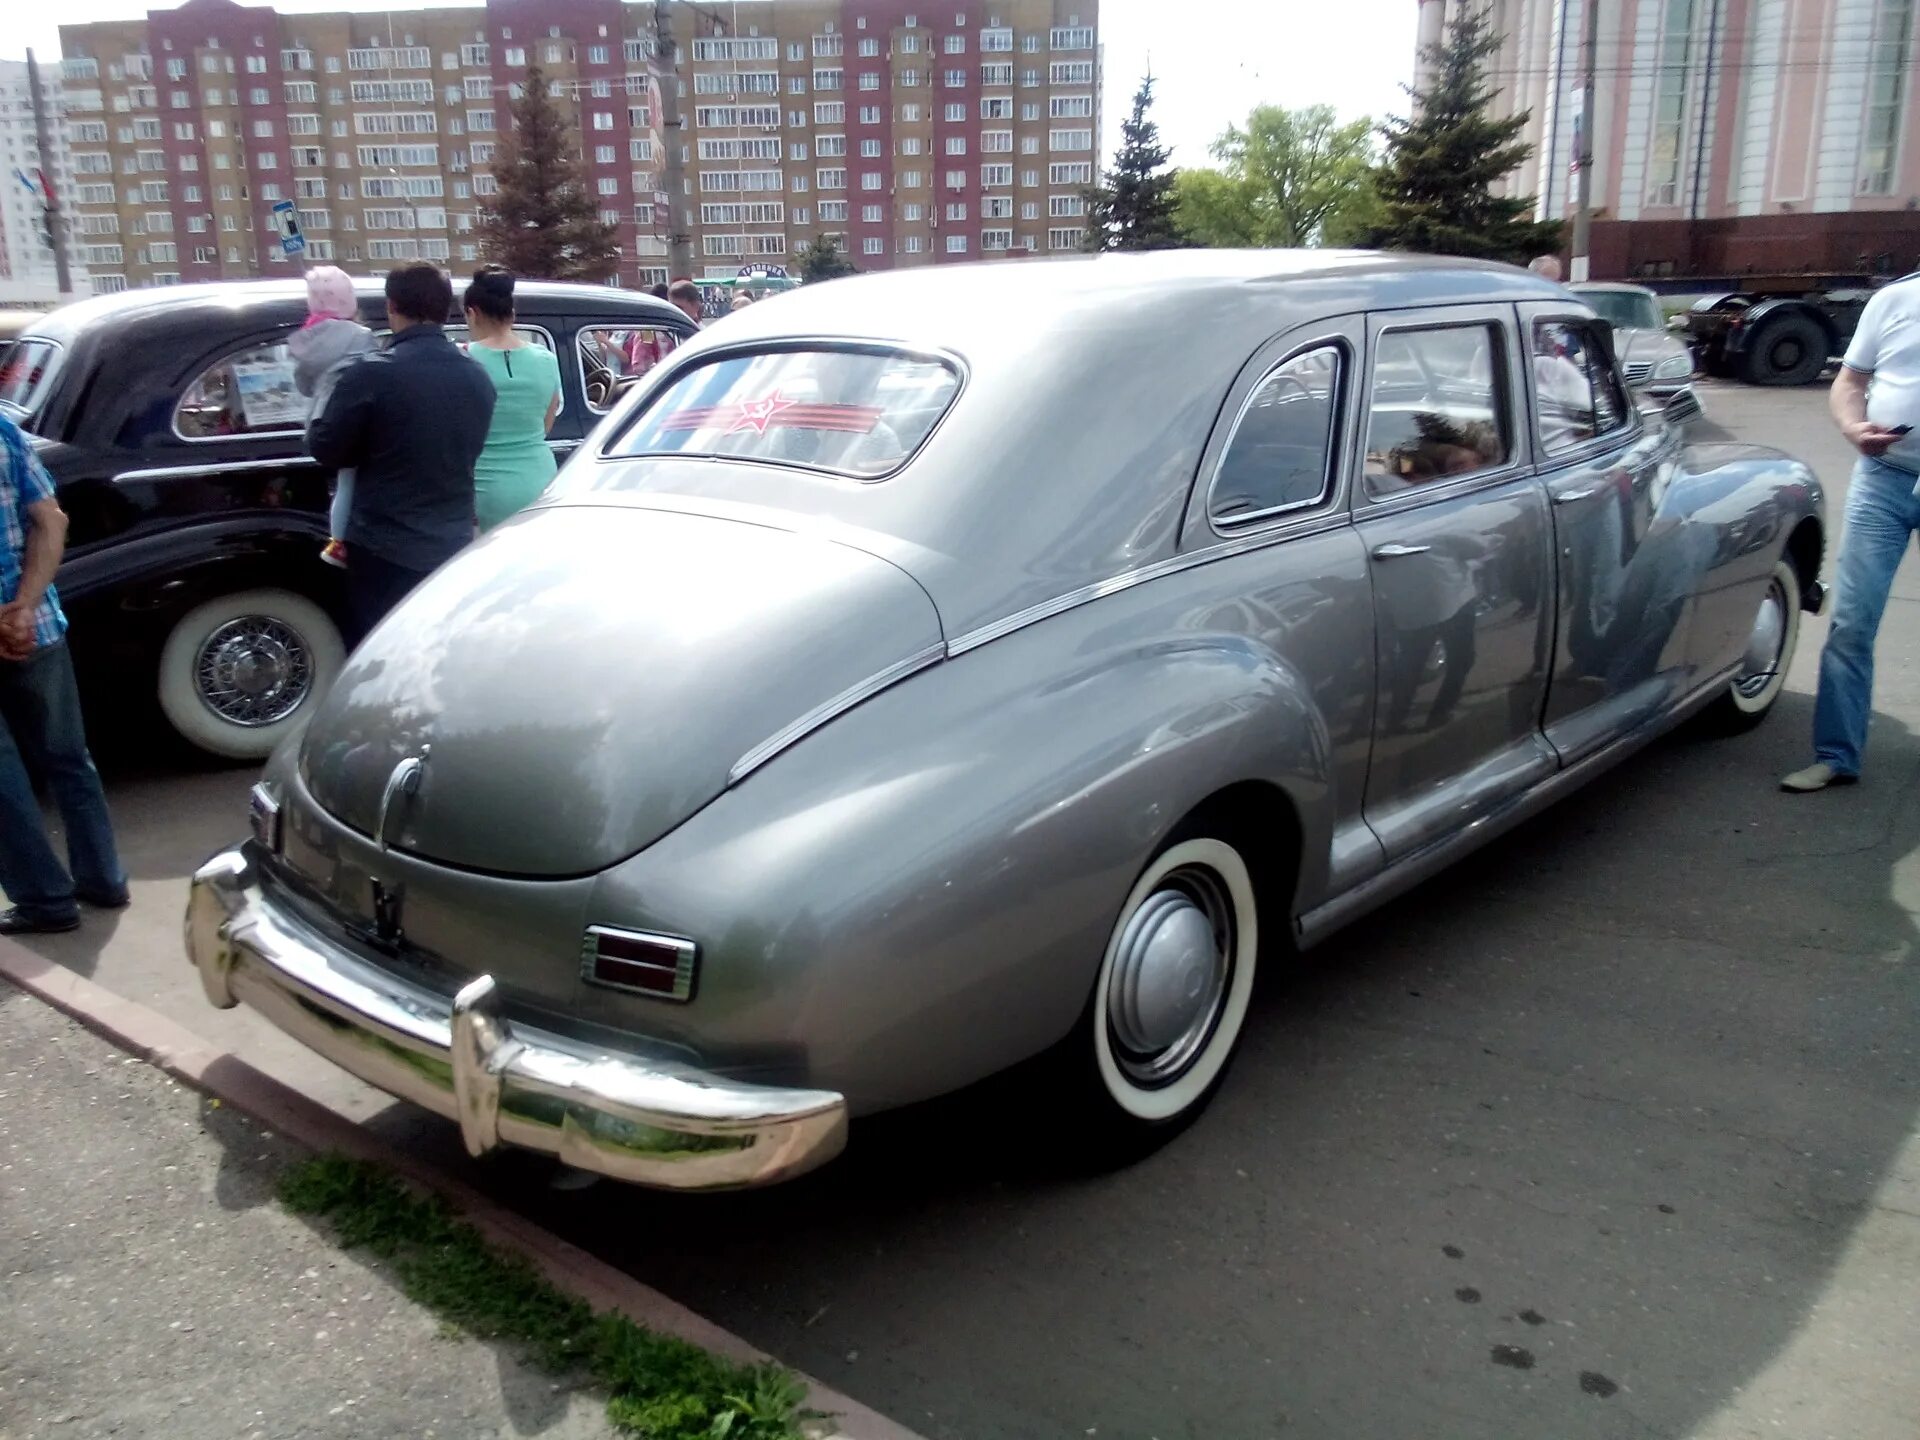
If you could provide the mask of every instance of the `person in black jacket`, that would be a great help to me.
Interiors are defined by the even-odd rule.
[[[346,579],[351,643],[356,644],[419,582],[472,539],[474,532],[474,467],[489,430],[496,393],[486,374],[445,337],[442,327],[452,308],[452,283],[435,265],[422,262],[395,267],[384,282],[392,339],[387,349],[347,368],[307,430],[310,452],[324,465],[355,470],[356,478],[345,538],[350,558]]]

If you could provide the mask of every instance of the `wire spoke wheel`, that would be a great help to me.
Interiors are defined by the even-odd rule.
[[[314,659],[306,640],[288,624],[267,615],[240,616],[217,627],[200,647],[193,670],[199,698],[217,717],[244,728],[277,724],[298,709],[313,687]]]

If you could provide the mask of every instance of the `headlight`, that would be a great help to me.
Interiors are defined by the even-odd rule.
[[[1664,380],[1690,377],[1693,372],[1693,363],[1690,355],[1673,355],[1659,362],[1652,374],[1652,378]]]

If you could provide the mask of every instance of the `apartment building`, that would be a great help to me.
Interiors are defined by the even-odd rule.
[[[1592,257],[1595,277],[1729,275],[1760,271],[1909,270],[1920,264],[1920,55],[1915,33],[1920,0],[1491,0],[1492,23],[1504,41],[1492,68],[1504,113],[1527,110],[1534,155],[1512,180],[1517,192],[1535,195],[1541,218],[1564,218],[1573,212],[1588,6],[1598,4],[1591,187],[1596,216]],[[1420,0],[1423,35],[1437,34],[1442,16],[1461,0]]]
[[[59,302],[55,254],[44,229],[41,201],[21,177],[37,181],[42,171],[64,196],[70,184],[68,150],[61,109],[60,67],[56,62],[41,65],[42,97],[49,113],[49,155],[43,157],[37,140],[26,63],[0,60],[0,196],[0,304],[19,306],[48,306]],[[78,235],[65,236],[72,281],[78,293],[86,293],[87,282],[77,249]]]
[[[619,282],[638,286],[668,279],[670,235],[690,237],[695,275],[719,279],[750,263],[783,263],[821,233],[837,236],[865,269],[1077,248],[1085,221],[1080,189],[1094,179],[1099,134],[1097,0],[660,0],[666,9],[614,0],[492,0],[480,7],[295,15],[226,0],[190,0],[138,20],[62,26],[65,72],[75,214],[99,239],[95,288],[291,272],[276,243],[272,205],[294,199],[313,255],[365,273],[413,256],[463,268],[479,257],[472,227],[494,184],[492,163],[529,65],[543,68],[577,127],[585,176],[620,237]],[[673,95],[682,124],[670,140],[665,95]]]

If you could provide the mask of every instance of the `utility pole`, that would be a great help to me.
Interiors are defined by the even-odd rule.
[[[30,101],[34,116],[36,142],[41,159],[38,171],[43,193],[43,213],[48,236],[54,252],[58,291],[63,300],[74,293],[67,254],[65,228],[54,172],[54,156],[39,69],[33,50],[29,47],[27,54]]]
[[[1596,86],[1599,0],[1583,0],[1585,32],[1580,122],[1576,138],[1577,194],[1571,250],[1570,281],[1578,283],[1589,280],[1592,213],[1591,196],[1594,159],[1593,137],[1597,118]]]
[[[684,163],[682,158],[685,130],[681,109],[677,48],[672,26],[673,0],[655,0],[656,57],[663,67],[660,86],[664,148],[662,180],[667,199],[666,231],[669,249],[670,276],[680,278],[693,276],[692,238],[683,221],[687,201]]]

